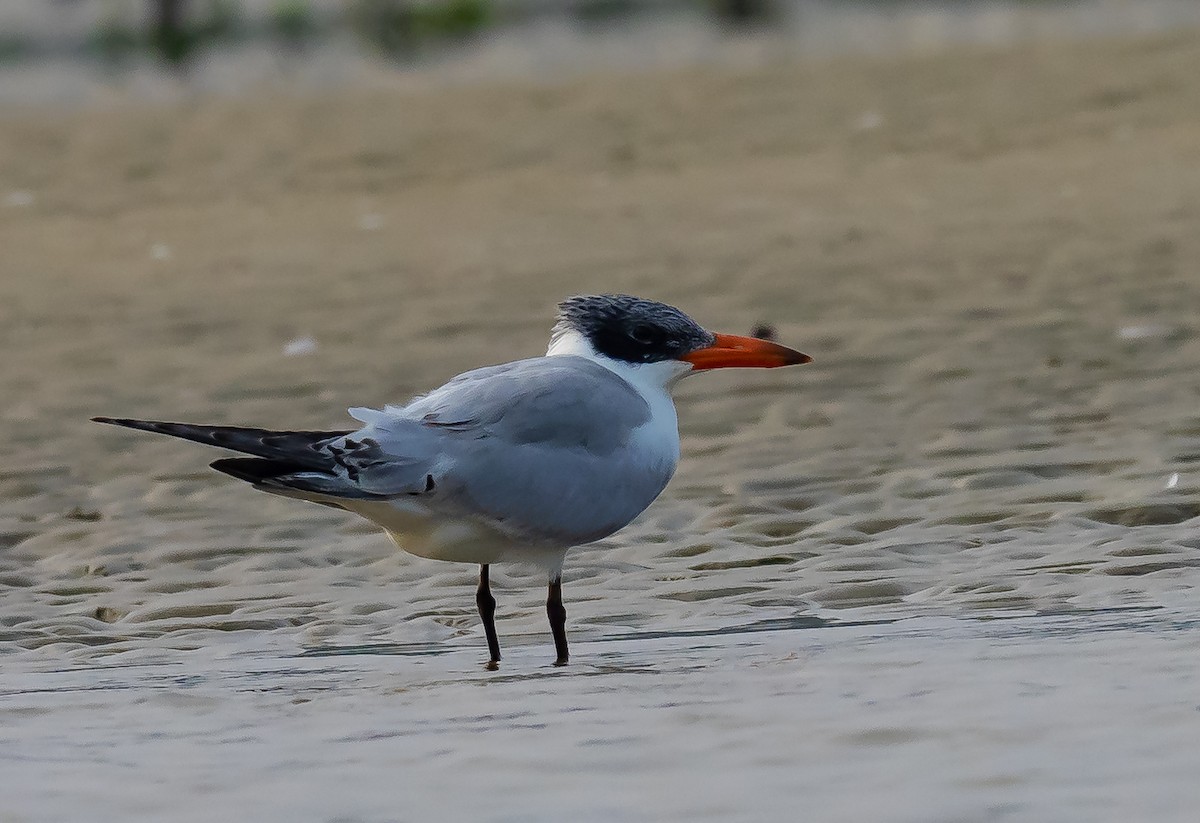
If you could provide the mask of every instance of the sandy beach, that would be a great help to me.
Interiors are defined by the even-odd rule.
[[[811,821],[1192,821],[1198,802],[1200,645],[1200,34],[995,52],[599,74],[566,80],[187,99],[170,104],[0,109],[0,667],[0,820],[550,820],[764,820],[799,813]],[[684,459],[665,496],[623,533],[568,556],[564,586],[577,660],[553,671],[539,578],[514,568],[493,571],[505,667],[488,674],[472,596],[474,569],[405,557],[374,529],[330,510],[257,494],[209,470],[203,448],[87,423],[96,414],[296,428],[344,427],[346,407],[399,402],[470,367],[542,353],[558,299],[595,291],[634,293],[678,304],[711,329],[743,333],[764,322],[816,362],[785,373],[739,373],[686,380],[678,394]]]

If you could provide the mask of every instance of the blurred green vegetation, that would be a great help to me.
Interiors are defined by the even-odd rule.
[[[208,0],[194,21],[190,21],[181,13],[185,5],[181,0],[158,0],[159,8],[174,6],[181,10],[178,17],[172,17],[165,11],[161,11],[150,33],[150,47],[166,62],[172,65],[181,65],[187,62],[198,48],[235,38],[241,26],[241,9],[235,0]]]
[[[118,65],[127,61],[142,45],[143,37],[137,30],[115,14],[111,14],[100,22],[89,39],[88,46],[108,65]]]
[[[400,57],[413,52],[429,41],[465,38],[478,33],[493,23],[496,15],[490,0],[353,0],[350,5],[349,16],[350,25],[359,37],[377,51],[388,56]]]
[[[564,14],[582,24],[605,23],[642,15],[681,12],[704,14],[732,28],[776,25],[786,17],[788,8],[801,0],[563,0],[561,5],[542,0],[342,0],[336,7],[308,0],[272,0],[256,19],[248,19],[243,0],[105,0],[108,13],[87,39],[87,49],[110,65],[120,65],[137,56],[151,55],[174,69],[184,69],[200,51],[230,42],[253,39],[273,40],[290,50],[299,50],[332,31],[349,29],[368,49],[394,59],[403,59],[439,42],[462,41],[496,26],[549,14]],[[9,33],[0,32],[0,60],[20,60],[32,53],[29,43]],[[846,5],[889,7],[921,0],[843,0]],[[1069,3],[1073,0],[1015,0],[1031,4]],[[980,0],[957,0],[963,5]]]
[[[235,0],[151,0],[151,12],[146,27],[139,27],[122,12],[124,7],[114,5],[107,16],[98,24],[88,41],[88,48],[108,64],[122,64],[139,53],[148,52],[175,68],[184,67],[197,50],[224,42],[230,42],[246,35],[245,23],[240,3]]]
[[[120,65],[139,55],[151,55],[174,68],[183,69],[200,50],[226,43],[266,36],[292,49],[301,49],[329,28],[345,26],[373,50],[396,59],[413,53],[429,42],[465,39],[493,25],[498,17],[492,0],[348,0],[339,19],[322,18],[310,0],[276,0],[268,8],[265,20],[254,22],[247,20],[239,0],[143,0],[149,4],[149,14],[140,16],[132,13],[135,8],[147,8],[139,4],[110,2],[109,11],[88,38],[87,49],[108,65]],[[16,58],[22,54],[18,40],[9,43],[0,36],[0,60],[10,53]]]
[[[8,33],[0,32],[0,62],[16,61],[24,58],[32,52],[32,45],[27,39]]]
[[[308,0],[276,0],[269,11],[269,24],[275,36],[285,44],[293,48],[300,48],[318,33],[319,27],[314,11]]]

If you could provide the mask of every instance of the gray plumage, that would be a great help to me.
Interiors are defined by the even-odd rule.
[[[478,519],[515,538],[570,546],[599,539],[621,528],[653,501],[669,481],[675,463],[647,463],[630,438],[633,432],[651,418],[648,404],[629,384],[607,368],[579,356],[536,358],[469,371],[402,407],[350,410],[365,426],[353,432],[287,432],[97,417],[98,421],[171,435],[257,456],[216,461],[212,466],[270,492],[330,503],[419,499],[431,515]],[[597,488],[612,492],[597,496]]]

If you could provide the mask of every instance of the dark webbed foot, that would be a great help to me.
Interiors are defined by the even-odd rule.
[[[488,564],[481,564],[479,583],[476,594],[476,602],[487,640],[490,657],[484,668],[489,670],[497,670],[501,659],[499,643],[494,620],[496,601],[490,591],[489,576],[489,568]]]
[[[554,665],[559,666],[567,665],[569,658],[568,646],[565,627],[566,611],[562,601],[562,590],[561,575],[554,578],[549,584],[546,608],[555,644],[557,656]]]

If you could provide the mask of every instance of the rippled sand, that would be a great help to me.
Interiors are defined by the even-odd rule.
[[[812,820],[1191,820],[1196,806],[1200,492],[1200,38],[994,55],[604,77],[554,84],[121,107],[82,112],[0,111],[0,635],[0,819],[412,820],[451,810],[486,820],[766,819],[806,809]],[[336,512],[259,494],[208,470],[204,448],[86,423],[93,413],[307,428],[345,425],[344,407],[402,400],[468,367],[540,353],[558,298],[603,289],[673,301],[711,328],[741,333],[764,321],[817,362],[796,370],[697,377],[678,392],[685,457],[668,493],[625,532],[568,556],[565,589],[576,663],[554,672],[540,578],[512,569],[494,575],[506,661],[498,676],[483,672],[471,569],[402,556],[376,531]]]

